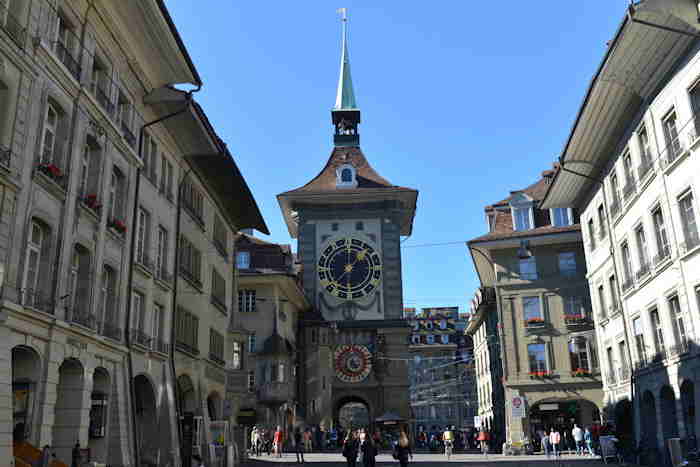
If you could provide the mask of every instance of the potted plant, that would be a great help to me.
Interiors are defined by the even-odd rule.
[[[116,231],[121,234],[123,234],[126,232],[127,228],[123,221],[117,218],[111,218],[108,222],[108,226]]]
[[[102,206],[98,201],[97,197],[98,196],[94,194],[90,194],[90,195],[85,196],[82,200],[85,205],[89,208],[95,211],[99,210]]]
[[[589,369],[581,368],[576,368],[576,369],[572,371],[572,376],[577,377],[587,376],[591,374]]]
[[[544,319],[539,317],[533,317],[535,318],[530,318],[526,319],[526,323],[528,326],[532,326],[543,325],[544,323]]]
[[[42,163],[38,166],[38,170],[53,180],[57,180],[62,177],[62,172],[59,167],[52,163]]]

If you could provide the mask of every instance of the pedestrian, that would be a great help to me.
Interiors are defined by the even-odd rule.
[[[250,447],[252,455],[256,456],[259,455],[258,446],[259,434],[258,430],[256,426],[253,426],[252,431],[251,429]]]
[[[282,456],[282,449],[284,437],[281,427],[279,424],[273,438],[274,448],[274,452],[280,459]]]
[[[575,423],[572,430],[572,434],[574,441],[576,445],[576,455],[584,455],[584,433],[582,429]]]
[[[488,456],[489,442],[490,438],[489,433],[485,430],[487,429],[482,428],[479,433],[477,437],[477,441],[479,442],[482,453],[484,456]]]
[[[303,437],[299,427],[297,427],[294,432],[294,440],[297,463],[304,463],[304,450]]]
[[[362,454],[362,459],[363,467],[375,467],[375,460],[377,453],[377,449],[374,444],[371,436],[367,435],[363,433],[365,435],[360,445],[360,450]]]
[[[76,442],[76,443],[72,450],[72,460],[71,467],[78,467],[81,463],[81,453],[80,446],[79,442]]]
[[[592,434],[588,427],[586,427],[585,430],[584,435],[584,439],[587,451],[590,456],[594,456],[593,445],[593,441]]]
[[[194,462],[192,465],[192,467],[205,467],[205,465],[203,460],[198,454],[194,454],[193,453],[192,458]]]
[[[352,431],[348,431],[345,439],[343,445],[342,454],[346,459],[347,467],[355,467],[358,454],[358,448],[357,441]]]
[[[550,458],[551,448],[551,444],[549,438],[549,431],[545,430],[541,432],[541,436],[540,441],[542,446],[542,450],[543,450],[546,456],[546,458]]]
[[[552,448],[552,452],[556,459],[560,454],[560,448],[561,436],[557,428],[553,427],[550,432],[549,438],[551,447]]]
[[[401,467],[407,467],[409,459],[413,459],[411,448],[408,438],[403,428],[400,433],[398,442],[395,448],[395,452],[394,456],[399,462]]]
[[[303,434],[304,442],[304,447],[306,452],[311,453],[313,449],[312,448],[311,432],[308,426],[306,428]]]

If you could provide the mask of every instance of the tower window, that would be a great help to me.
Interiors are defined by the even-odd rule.
[[[331,230],[334,231],[338,231],[339,225],[338,223],[332,223],[331,226]]]
[[[357,188],[356,169],[352,165],[348,163],[344,163],[336,169],[336,186],[342,188]]]
[[[347,168],[344,168],[341,173],[341,182],[346,183],[351,183],[352,181],[352,173],[351,169]]]
[[[358,221],[357,223],[356,221],[356,230],[360,231],[364,230],[364,225],[362,221]]]

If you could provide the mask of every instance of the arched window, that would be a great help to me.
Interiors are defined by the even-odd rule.
[[[48,280],[48,250],[47,252],[49,230],[44,224],[34,219],[30,224],[25,257],[24,275],[22,281],[22,295],[21,299],[24,306],[49,312],[48,302],[42,299],[43,285],[44,281]]]
[[[583,375],[590,374],[594,368],[597,368],[597,360],[594,347],[589,338],[581,336],[573,337],[569,342],[569,352],[570,356],[572,373],[576,375]]]
[[[346,183],[351,183],[352,181],[352,170],[348,168],[344,168],[341,173],[341,182]]]
[[[336,169],[336,186],[341,187],[353,188],[357,186],[356,171],[354,167],[350,164],[347,163],[340,166]]]

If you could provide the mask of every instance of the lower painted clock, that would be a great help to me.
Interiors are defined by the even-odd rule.
[[[362,345],[340,345],[335,349],[334,356],[336,378],[344,382],[351,383],[357,383],[366,379],[370,373],[372,365],[371,358],[371,353],[367,347]]]

